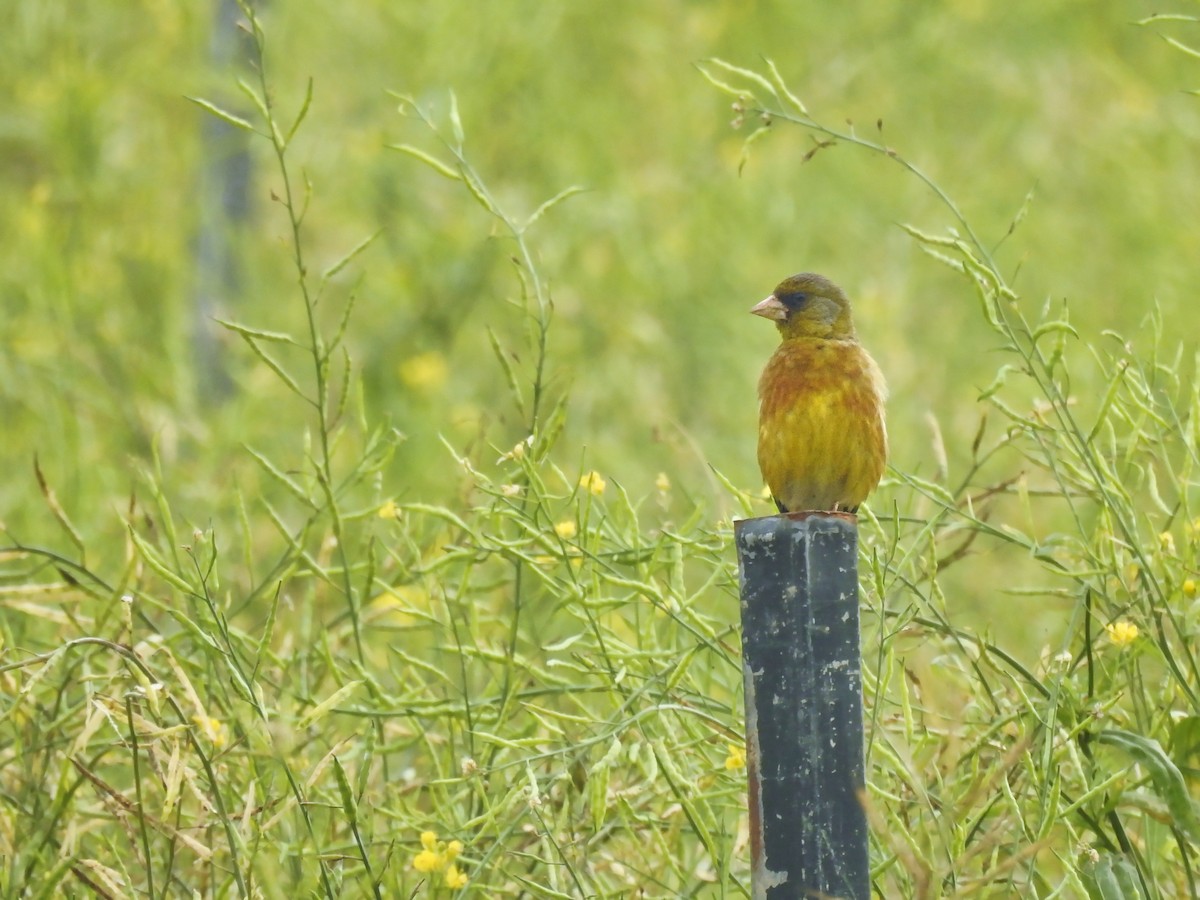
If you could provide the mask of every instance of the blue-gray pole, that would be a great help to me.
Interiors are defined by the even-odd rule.
[[[869,900],[868,832],[864,805],[864,751],[857,569],[857,524],[852,515],[812,513],[779,515],[738,521],[734,528],[740,567],[753,893],[755,900],[828,897]]]

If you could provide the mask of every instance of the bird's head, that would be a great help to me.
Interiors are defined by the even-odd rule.
[[[853,339],[855,335],[851,314],[849,299],[841,289],[823,276],[812,273],[801,273],[787,278],[774,289],[773,293],[750,310],[754,314],[773,320],[784,339],[799,338]]]

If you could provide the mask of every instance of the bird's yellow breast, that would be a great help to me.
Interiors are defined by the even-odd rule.
[[[759,383],[760,413],[758,460],[764,478],[776,501],[786,510],[854,510],[878,483],[886,466],[887,442],[883,413],[886,391],[883,376],[873,360],[856,340],[785,339],[767,364]]]

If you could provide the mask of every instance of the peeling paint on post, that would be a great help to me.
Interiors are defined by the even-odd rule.
[[[739,521],[734,525],[740,570],[752,867],[752,896],[757,900],[822,897],[869,899],[868,839],[866,817],[861,798],[864,787],[864,755],[857,568],[857,525],[853,515],[816,513],[780,515]]]

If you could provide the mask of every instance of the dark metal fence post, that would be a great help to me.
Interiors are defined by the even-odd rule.
[[[741,586],[753,896],[757,900],[829,897],[869,900],[868,835],[864,805],[864,749],[857,571],[857,526],[853,517],[843,514],[793,514],[743,520],[735,524]]]

